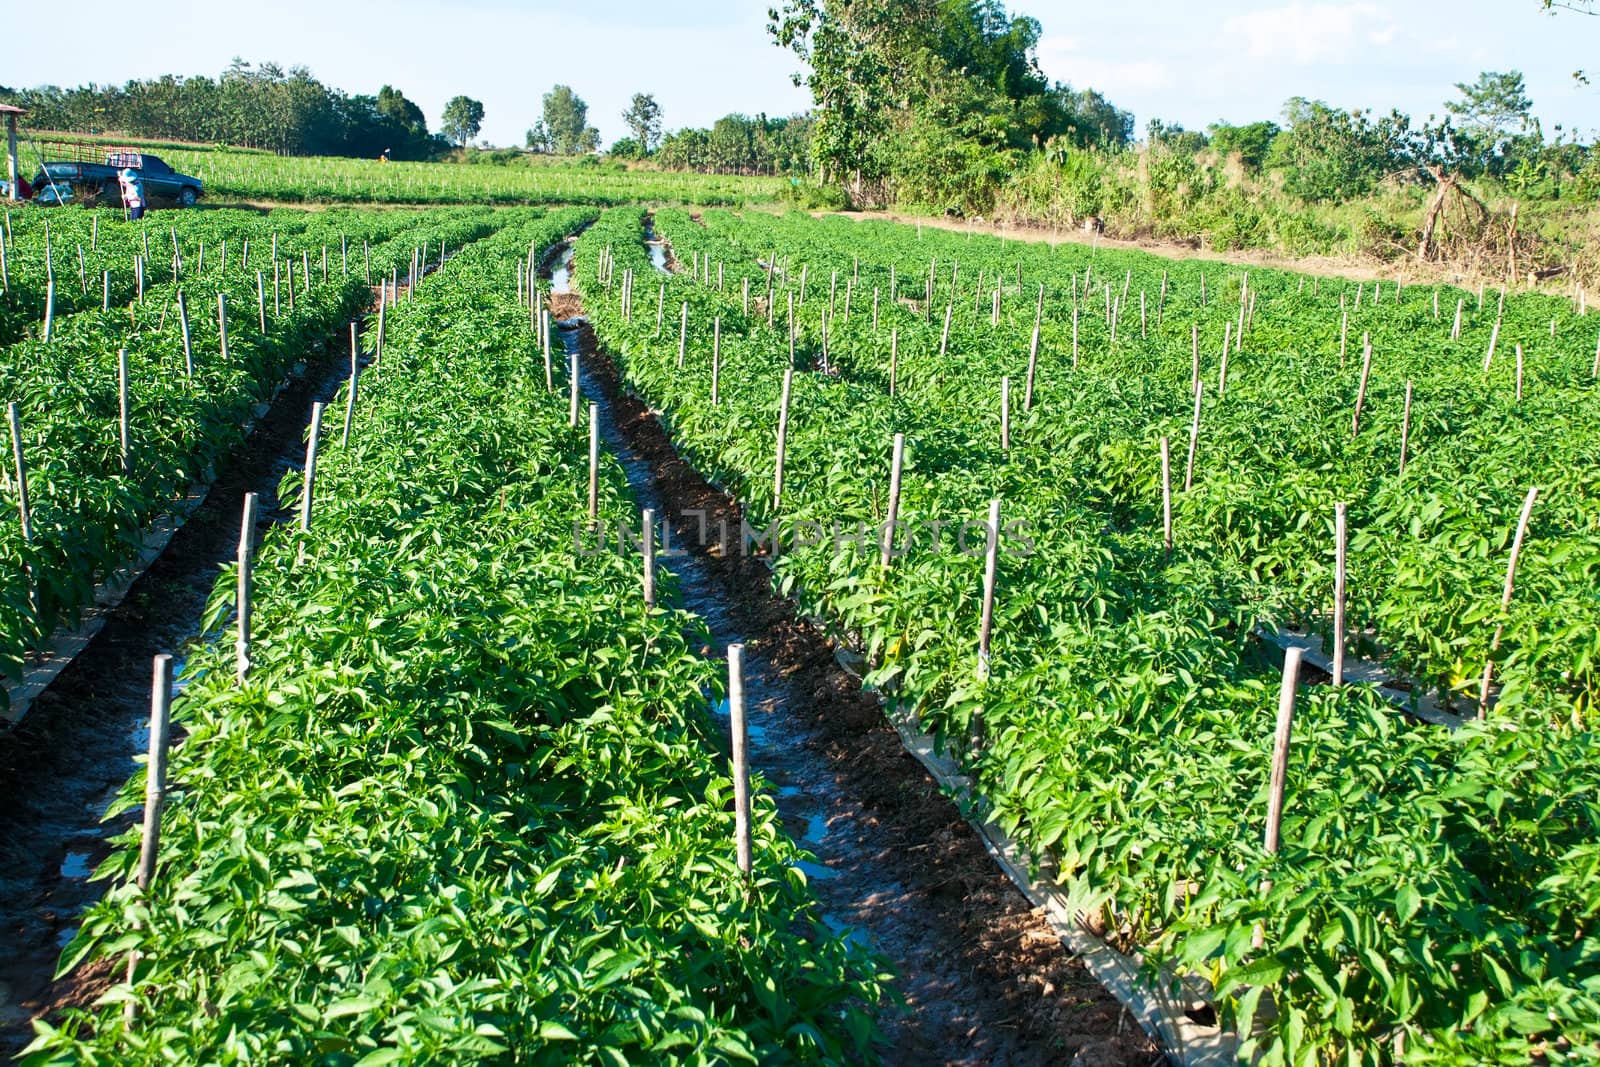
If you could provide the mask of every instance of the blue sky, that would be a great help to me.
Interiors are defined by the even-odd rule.
[[[567,83],[590,105],[590,119],[607,142],[624,133],[619,116],[636,90],[655,93],[668,126],[705,125],[731,110],[784,114],[807,107],[808,96],[789,82],[797,61],[770,44],[764,30],[767,2],[604,0],[576,3],[459,0],[450,6],[406,0],[357,4],[336,0],[283,0],[264,6],[169,0],[131,24],[118,16],[92,34],[69,31],[59,4],[20,4],[7,15],[8,48],[0,81],[13,85],[119,82],[168,72],[218,74],[233,56],[309,66],[318,77],[349,92],[373,93],[387,81],[418,102],[436,127],[445,100],[460,92],[485,102],[484,139],[518,145],[552,84]],[[1480,70],[1520,69],[1548,135],[1557,122],[1592,139],[1600,128],[1600,68],[1594,89],[1574,87],[1571,72],[1600,65],[1600,16],[1542,14],[1536,0],[1418,0],[1298,2],[1287,0],[1147,0],[1123,4],[1017,0],[1008,6],[1041,22],[1040,64],[1051,78],[1098,89],[1136,115],[1140,133],[1151,116],[1199,128],[1211,122],[1277,118],[1284,100],[1297,93],[1343,107],[1401,108],[1419,120],[1441,109],[1457,81],[1471,81]]]

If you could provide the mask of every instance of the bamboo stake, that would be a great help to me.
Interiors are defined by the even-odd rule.
[[[1001,383],[1000,402],[1001,406],[1000,417],[1000,424],[1001,446],[1003,451],[1010,451],[1010,377],[1002,376]]]
[[[1172,508],[1172,499],[1169,438],[1164,434],[1160,439],[1160,457],[1162,484],[1163,538],[1165,552],[1170,554],[1174,546]]]
[[[892,399],[896,395],[898,362],[898,331],[897,327],[891,330],[891,353],[889,387],[889,395]],[[1597,353],[1600,353],[1600,347],[1597,347]],[[1599,354],[1596,359],[1600,359]]]
[[[1521,403],[1523,396],[1524,364],[1524,354],[1521,344],[1516,344],[1515,349],[1516,366],[1515,371],[1515,398],[1517,402]]]
[[[1363,357],[1362,368],[1352,420],[1352,441],[1358,436],[1360,420],[1369,379],[1372,357],[1372,351],[1370,341],[1370,335],[1363,332]]]
[[[720,315],[714,319],[713,348],[711,368],[711,406],[719,406],[720,345]]]
[[[307,443],[299,526],[302,533],[309,533],[312,515],[316,469],[321,428],[325,406],[324,402],[319,401],[313,403]],[[302,544],[299,559],[304,560],[304,548]]]
[[[1040,323],[1036,320],[1031,336],[1029,354],[1025,381],[1024,412],[1031,411],[1034,391],[1040,335]]]
[[[350,359],[350,371],[348,383],[347,399],[341,443],[341,448],[348,448],[349,444],[354,412],[357,400],[359,365],[359,350],[355,342],[355,327],[353,322],[351,326],[352,339]]]
[[[120,348],[118,352],[119,429],[120,459],[121,470],[124,477],[131,476],[129,367],[127,348]]]
[[[735,795],[735,824],[737,861],[739,868],[747,879],[751,876],[753,865],[751,827],[751,804],[748,759],[748,728],[746,719],[743,676],[744,645],[737,643],[728,645],[728,685],[733,774]]]
[[[1200,358],[1198,342],[1198,324],[1191,324],[1191,392],[1197,389],[1200,383]],[[1226,323],[1224,351],[1227,349],[1229,335],[1226,330],[1231,328],[1231,323]]]
[[[588,514],[591,522],[598,520],[598,491],[599,445],[600,439],[597,403],[589,403],[589,471],[588,494]]]
[[[1482,370],[1486,375],[1489,371],[1496,348],[1501,325],[1501,321],[1498,317],[1492,327],[1491,334],[1485,356]]]
[[[1406,382],[1404,408],[1401,434],[1399,476],[1403,478],[1407,459],[1413,392],[1413,383],[1409,378]]]
[[[1348,540],[1347,535],[1347,504],[1339,501],[1335,506],[1335,568],[1332,631],[1332,660],[1331,664],[1332,686],[1339,687],[1344,684],[1345,617]]]
[[[1281,680],[1269,786],[1269,804],[1264,843],[1265,852],[1274,856],[1279,851],[1282,819],[1285,800],[1287,768],[1299,670],[1304,651],[1296,646],[1286,650]]]
[[[655,540],[654,534],[655,510],[646,508],[642,510],[641,519],[642,578],[644,603],[647,610],[656,607]]]
[[[986,532],[986,550],[982,610],[980,628],[978,677],[981,681],[989,676],[991,641],[998,559],[1000,499],[993,499],[990,503]]]
[[[775,457],[774,494],[774,513],[778,511],[781,505],[788,420],[794,370],[790,367],[785,369],[781,393]]]
[[[50,341],[53,327],[55,296],[54,281],[48,281],[46,288],[46,301],[43,325],[43,340],[46,344]]]
[[[170,711],[173,683],[173,656],[164,653],[154,656],[150,729],[146,775],[146,786],[140,854],[136,882],[141,892],[147,892],[154,881],[159,849],[160,821],[165,794],[167,761],[170,736]],[[130,978],[134,961],[130,960]]]
[[[575,430],[578,426],[579,410],[579,368],[578,353],[574,351],[569,354],[569,427]]]
[[[1464,297],[1458,298],[1458,302],[1454,318],[1454,322],[1451,333],[1451,340],[1455,341],[1460,339],[1461,335],[1464,304]]]
[[[224,364],[229,363],[228,328],[228,323],[226,299],[226,294],[219,292],[217,298],[219,338],[221,358]]]
[[[238,634],[236,640],[236,673],[238,682],[242,685],[247,681],[250,667],[252,623],[253,565],[253,547],[259,500],[258,493],[250,492],[244,495],[243,512],[237,554],[237,576],[236,607],[238,623]]]
[[[1197,383],[1194,392],[1194,404],[1184,485],[1184,493],[1191,492],[1198,441],[1198,437],[1203,395],[1203,383]]]
[[[894,534],[898,521],[904,452],[904,433],[895,433],[893,440],[893,447],[887,516],[882,541],[880,556],[880,566],[887,569],[893,555]]]
[[[186,378],[193,378],[194,368],[189,320],[186,307],[186,300],[183,290],[179,289],[177,293],[177,305],[184,358]]]
[[[1228,371],[1229,349],[1227,342],[1227,335],[1225,329],[1225,341],[1219,366],[1219,378],[1218,399],[1219,403],[1225,398]]]
[[[1537,487],[1531,487],[1528,492],[1520,514],[1509,557],[1501,604],[1502,617],[1509,608],[1513,594],[1515,574],[1519,556],[1524,542],[1531,513],[1539,491]],[[1493,654],[1498,651],[1503,633],[1504,621],[1497,624],[1482,677],[1479,699],[1479,717],[1487,717],[1489,693],[1493,669]]]
[[[258,303],[258,327],[260,334],[266,335],[266,318],[264,292],[264,281],[262,272],[256,271]]]

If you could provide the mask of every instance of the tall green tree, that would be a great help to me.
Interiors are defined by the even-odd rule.
[[[1476,82],[1455,84],[1461,99],[1445,102],[1454,130],[1453,143],[1458,168],[1468,174],[1506,174],[1523,160],[1538,154],[1543,145],[1542,131],[1531,113],[1532,104],[1527,95],[1523,76],[1520,71],[1498,72],[1481,72]]]
[[[1093,92],[1076,93],[1068,86],[1050,84],[1035,58],[1041,29],[1037,20],[1009,14],[999,0],[789,0],[769,13],[769,32],[776,43],[793,51],[810,69],[795,81],[810,88],[817,109],[812,151],[825,179],[846,182],[857,196],[940,201],[953,208],[983,208],[998,179],[1018,166],[1023,155],[1059,135],[1076,144],[1126,144],[1132,138],[1132,117]]]
[[[458,144],[464,146],[474,138],[480,130],[485,113],[483,103],[463,95],[457,95],[447,102],[442,115],[441,127],[446,137]]]
[[[529,132],[529,146],[541,150],[567,155],[593,152],[599,145],[598,131],[587,124],[587,105],[569,86],[557,85],[542,98],[542,118]]]
[[[627,110],[621,116],[633,139],[641,148],[644,154],[654,151],[660,142],[662,131],[662,117],[660,107],[652,94],[635,93]]]

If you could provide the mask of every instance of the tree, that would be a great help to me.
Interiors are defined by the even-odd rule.
[[[769,34],[810,66],[809,74],[795,80],[809,87],[817,109],[812,148],[824,180],[849,182],[856,199],[887,197],[942,202],[955,209],[984,209],[1000,178],[1053,137],[1064,136],[1077,145],[1126,145],[1133,137],[1133,118],[1091,90],[1079,92],[1046,79],[1035,57],[1042,30],[1037,20],[1008,14],[1000,0],[851,0],[786,0],[782,7],[769,12]],[[941,153],[949,153],[949,167],[938,164]]]
[[[587,104],[567,86],[559,84],[543,96],[543,118],[530,133],[541,132],[545,150],[566,155],[594,152],[598,146],[598,131],[587,124]]]
[[[632,139],[642,148],[641,155],[645,155],[655,150],[660,141],[662,129],[661,110],[652,94],[635,93],[628,108],[622,115],[623,120],[630,132]]]
[[[410,100],[400,91],[385,83],[380,89],[376,99],[376,110],[379,115],[389,119],[404,129],[421,134],[426,134],[426,119],[420,107]]]
[[[1237,154],[1247,170],[1259,171],[1266,162],[1274,141],[1281,132],[1279,125],[1270,121],[1259,121],[1243,126],[1236,126],[1226,123],[1217,123],[1209,127],[1211,145],[1223,157]]]
[[[482,103],[463,95],[457,95],[447,102],[442,115],[441,130],[451,140],[463,146],[473,139],[480,131],[485,112]]]

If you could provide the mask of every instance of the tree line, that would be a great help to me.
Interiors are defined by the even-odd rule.
[[[290,155],[338,155],[375,157],[387,150],[396,159],[429,159],[451,148],[447,138],[429,132],[422,110],[399,90],[385,84],[376,95],[350,94],[322,83],[306,67],[265,62],[255,65],[236,57],[219,77],[169,75],[117,85],[45,86],[28,89],[0,88],[0,101],[28,108],[27,124],[30,128],[90,134],[111,131],[144,138],[234,145]]]

